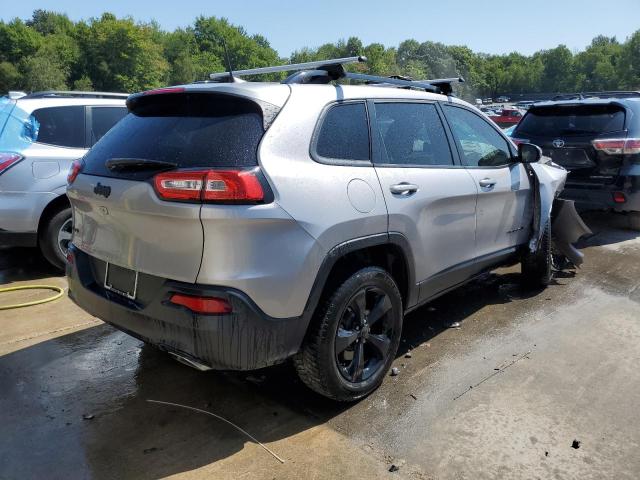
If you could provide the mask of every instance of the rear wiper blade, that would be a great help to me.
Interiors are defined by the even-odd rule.
[[[175,169],[178,165],[175,163],[149,159],[135,158],[113,158],[108,160],[107,160],[105,164],[108,169],[112,171],[139,171],[150,170],[154,171],[165,170]]]

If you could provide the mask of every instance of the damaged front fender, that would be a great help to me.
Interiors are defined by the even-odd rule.
[[[572,245],[582,237],[592,233],[584,223],[575,209],[573,202],[557,198],[560,192],[564,189],[567,173],[565,169],[552,163],[549,159],[545,158],[537,163],[525,164],[532,182],[533,206],[532,235],[529,244],[529,248],[532,252],[536,252],[547,223],[551,222],[552,235],[555,248],[567,257],[575,265],[579,267],[583,262],[585,256]]]

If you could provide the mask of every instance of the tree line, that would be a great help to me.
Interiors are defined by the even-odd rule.
[[[29,20],[0,21],[0,92],[11,90],[85,90],[133,92],[165,85],[181,84],[205,79],[210,72],[225,70],[224,52],[221,39],[225,39],[233,68],[240,69],[358,55],[366,55],[369,62],[348,67],[361,72],[379,75],[402,75],[417,79],[463,76],[468,82],[457,89],[458,94],[467,98],[491,96],[507,93],[565,92],[626,89],[640,89],[640,29],[622,42],[614,37],[598,36],[583,51],[573,52],[563,45],[527,56],[515,52],[504,55],[493,55],[475,52],[467,46],[450,46],[430,41],[405,40],[396,47],[386,47],[379,43],[365,45],[357,36],[312,48],[305,47],[293,52],[289,58],[281,58],[263,35],[253,34],[223,18],[199,16],[190,27],[165,32],[156,22],[136,22],[131,17],[119,18],[110,13],[84,21],[73,22],[65,14],[36,9]]]

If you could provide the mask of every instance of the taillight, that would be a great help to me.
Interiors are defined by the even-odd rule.
[[[10,168],[12,166],[19,162],[23,157],[17,153],[9,152],[0,152],[0,175]]]
[[[619,191],[615,191],[612,196],[615,203],[622,204],[626,202],[626,197],[624,193]]]
[[[597,150],[602,151],[610,155],[636,154],[640,154],[640,139],[636,138],[632,138],[630,139],[597,139],[592,141],[593,147]]]
[[[511,137],[511,139],[515,144],[517,146],[522,143],[529,143],[530,141],[531,140],[527,139]]]
[[[232,308],[229,302],[225,299],[214,297],[195,296],[180,294],[173,294],[170,299],[170,302],[174,304],[183,306],[196,313],[203,314],[227,314],[232,312]]]
[[[160,173],[154,176],[154,187],[159,197],[166,200],[215,202],[252,203],[264,200],[264,191],[258,176],[258,171],[254,170],[223,170],[173,171]]]
[[[84,162],[81,160],[75,160],[72,164],[69,171],[67,178],[67,182],[69,186],[70,185],[74,182],[77,177],[81,172],[84,166]]]

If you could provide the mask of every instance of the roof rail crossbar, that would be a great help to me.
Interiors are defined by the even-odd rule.
[[[465,82],[462,77],[445,78],[415,81],[409,78],[396,75],[389,77],[379,76],[345,71],[344,65],[354,63],[360,63],[368,61],[365,56],[355,56],[342,58],[275,66],[233,71],[233,78],[237,77],[285,72],[295,72],[282,82],[286,84],[310,84],[317,83],[326,84],[333,80],[344,78],[358,81],[362,81],[381,86],[390,86],[423,89],[430,92],[451,95],[453,92],[451,84]],[[210,80],[224,82],[232,81],[228,71],[209,74]]]
[[[369,82],[381,85],[382,86],[393,86],[409,88],[419,88],[430,92],[437,93],[440,91],[438,87],[427,82],[407,80],[397,78],[355,73],[349,72],[345,72],[345,78],[350,79]]]
[[[349,57],[327,60],[275,66],[257,68],[242,70],[233,70],[234,77],[238,77],[250,75],[256,75],[283,72],[310,70],[337,71],[341,66],[346,64],[366,62],[366,57],[360,56]],[[209,75],[210,79],[220,79],[229,76],[229,72],[218,72]]]
[[[22,98],[29,98],[29,99],[54,97],[71,98],[91,98],[114,99],[119,99],[126,98],[130,95],[126,93],[98,92],[65,91],[42,91],[38,92],[33,92]]]

